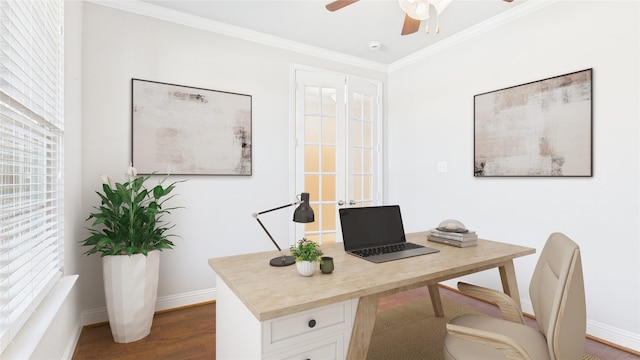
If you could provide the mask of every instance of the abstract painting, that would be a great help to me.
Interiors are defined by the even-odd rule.
[[[132,79],[132,165],[142,174],[227,175],[252,175],[252,96],[137,79]]]
[[[592,177],[592,68],[534,82],[476,95],[474,101],[474,176],[481,177],[509,176],[568,177]]]

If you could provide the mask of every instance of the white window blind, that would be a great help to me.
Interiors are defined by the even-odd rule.
[[[61,273],[63,261],[63,130],[63,39],[62,34],[63,0],[26,1],[22,0],[0,0],[0,353],[5,350],[22,325],[32,313],[53,283]]]

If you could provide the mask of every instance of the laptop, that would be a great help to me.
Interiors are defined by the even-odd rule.
[[[380,263],[394,260],[439,252],[439,250],[406,241],[400,209],[399,205],[361,207],[349,208],[339,208],[339,215],[341,224],[344,248],[348,254],[376,263]]]

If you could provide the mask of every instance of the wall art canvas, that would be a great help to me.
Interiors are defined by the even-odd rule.
[[[252,97],[248,95],[136,79],[132,79],[132,164],[142,174],[229,175],[252,175]]]
[[[483,177],[497,176],[582,177],[592,176],[592,68],[576,72],[474,96],[474,176]]]

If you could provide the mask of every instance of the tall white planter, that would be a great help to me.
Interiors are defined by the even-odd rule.
[[[150,332],[154,314],[157,295],[159,268],[160,250],[150,251],[147,256],[140,254],[135,254],[131,256],[123,255],[102,257],[103,275],[107,310],[112,333],[115,343],[127,343],[139,340],[147,336]]]

